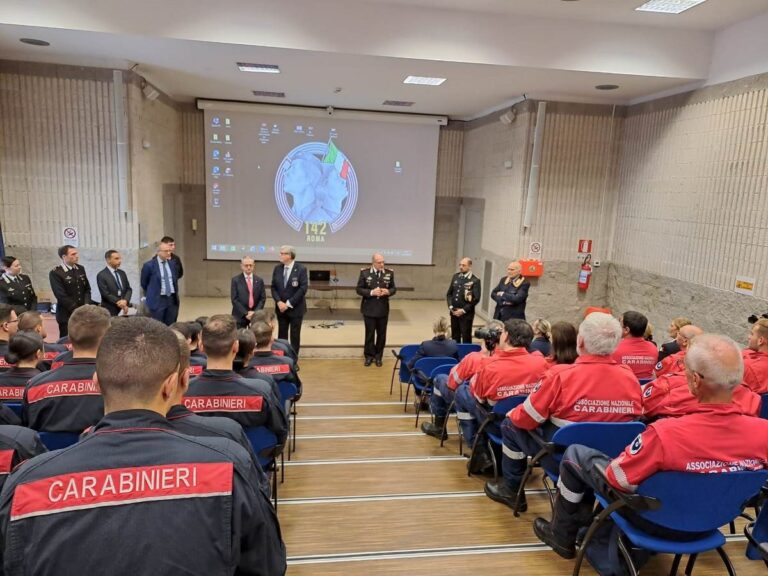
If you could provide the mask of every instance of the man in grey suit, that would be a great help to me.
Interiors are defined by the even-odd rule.
[[[231,301],[233,306],[232,314],[236,321],[239,328],[248,327],[251,321],[254,311],[263,309],[266,298],[264,283],[262,279],[253,273],[254,267],[254,260],[246,256],[241,259],[241,273],[232,278],[231,285]]]
[[[97,274],[97,284],[101,297],[101,306],[108,310],[112,316],[116,316],[121,313],[126,314],[128,309],[131,305],[132,290],[126,273],[120,269],[122,258],[120,253],[115,250],[108,250],[105,254],[105,258],[107,266]]]

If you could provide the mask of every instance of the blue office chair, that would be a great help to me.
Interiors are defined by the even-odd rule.
[[[762,559],[768,568],[768,506],[764,503],[762,508],[757,516],[756,520],[746,525],[744,529],[744,533],[748,540],[746,555],[750,560],[758,560]],[[764,487],[763,491],[765,494],[766,490]]]
[[[480,344],[468,343],[461,343],[457,345],[458,347],[458,356],[459,362],[468,354],[474,352],[480,352],[481,348]]]
[[[403,401],[402,392],[402,385],[407,383],[410,378],[410,371],[407,367],[407,363],[415,354],[419,348],[418,344],[404,345],[397,353],[393,349],[391,353],[395,356],[396,361],[393,367],[390,388],[390,395],[392,395],[395,375],[399,370],[400,395],[398,400]]]
[[[768,419],[768,393],[763,393],[765,394],[761,394],[761,404],[759,413],[759,417],[764,419]]]
[[[502,447],[502,438],[500,434],[496,432],[496,428],[492,424],[499,424],[511,410],[524,402],[527,397],[526,395],[509,396],[501,400],[494,404],[491,411],[486,419],[481,424],[477,431],[472,449],[472,454],[470,458],[470,463],[467,467],[469,477],[471,474],[472,460],[477,452],[476,447],[483,437],[487,438],[488,447],[494,467],[494,475],[495,481],[498,481],[500,462],[497,461],[495,446]]]
[[[434,379],[441,374],[449,374],[451,369],[456,364],[442,364],[432,369],[429,375],[429,378],[426,384],[421,390],[421,394],[432,394],[434,387]],[[419,417],[421,410],[416,411],[415,427],[418,428]]]
[[[287,381],[278,381],[278,387],[285,414],[289,424],[289,432],[291,436],[291,440],[288,444],[288,460],[291,460],[291,454],[295,451],[296,439],[296,399],[298,395],[298,389],[295,383]]]
[[[278,444],[277,437],[269,430],[263,426],[257,427],[248,427],[244,428],[245,433],[250,442],[263,470],[272,472],[272,492],[275,509],[277,509],[278,500],[277,479],[277,457],[281,455],[283,450],[283,446]]]
[[[656,553],[675,554],[670,574],[676,574],[683,555],[689,555],[685,573],[691,574],[698,554],[712,550],[719,554],[729,575],[734,576],[735,571],[723,547],[726,541],[719,528],[740,515],[746,502],[757,494],[768,478],[768,470],[709,474],[705,473],[659,472],[642,482],[635,494],[627,494],[611,488],[601,470],[606,485],[604,494],[596,493],[596,498],[603,507],[587,531],[578,552],[573,574],[577,576],[590,541],[596,531],[609,516],[620,530],[618,544],[619,550],[633,576],[639,574],[628,548],[633,547]],[[652,535],[634,525],[631,520],[617,512],[630,509],[634,515],[665,529],[681,533],[679,538]]]
[[[5,402],[4,404],[21,418],[22,412],[22,403],[20,402]]]
[[[519,517],[519,507],[524,494],[525,486],[531,475],[535,466],[539,465],[544,458],[549,457],[557,464],[558,469],[544,469],[543,483],[553,507],[559,468],[559,463],[566,448],[573,444],[580,444],[600,451],[612,458],[616,457],[641,433],[645,430],[645,424],[634,421],[628,422],[581,422],[569,424],[557,430],[548,442],[534,431],[530,431],[530,435],[540,444],[541,450],[530,459],[519,488],[514,509],[514,515]]]
[[[405,400],[404,405],[404,412],[407,412],[409,394],[412,386],[419,394],[428,393],[431,389],[431,385],[429,381],[429,375],[436,367],[444,365],[452,366],[458,363],[454,357],[440,356],[438,357],[426,357],[418,359],[410,373],[410,376],[407,383]]]
[[[49,451],[65,448],[78,442],[80,435],[81,434],[64,432],[51,432],[39,431],[38,433],[41,441]]]

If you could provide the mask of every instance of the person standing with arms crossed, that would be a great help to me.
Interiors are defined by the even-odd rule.
[[[385,260],[383,255],[377,253],[372,256],[372,265],[361,269],[356,289],[357,294],[362,297],[361,306],[365,327],[365,342],[364,346],[365,366],[370,366],[374,361],[377,367],[382,367],[382,358],[385,345],[389,310],[389,298],[396,293],[396,289],[393,270],[384,267]]]

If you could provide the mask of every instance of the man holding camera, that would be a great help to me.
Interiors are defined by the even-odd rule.
[[[459,272],[454,275],[446,295],[450,313],[451,327],[451,334],[457,343],[471,343],[472,329],[476,306],[480,299],[481,289],[480,279],[471,272],[472,259],[463,257],[459,265]]]
[[[465,384],[459,387],[455,395],[457,415],[464,439],[470,447],[474,442],[477,428],[485,419],[495,403],[510,396],[526,395],[531,392],[547,370],[549,366],[545,358],[539,354],[530,354],[527,350],[533,338],[533,330],[526,321],[518,319],[506,320],[500,339],[499,345],[494,354],[494,360],[486,365],[469,385]],[[493,466],[484,442],[477,442],[478,452],[472,455],[472,471],[481,472]]]
[[[483,340],[484,344],[482,351],[468,353],[458,364],[453,367],[448,375],[441,374],[436,377],[433,386],[433,391],[430,397],[430,410],[435,421],[422,423],[421,430],[426,434],[441,439],[447,439],[447,434],[444,430],[449,407],[453,402],[456,390],[459,386],[468,381],[481,371],[493,357],[494,351],[499,342],[504,326],[502,322],[493,320],[485,328],[475,331],[475,337]]]

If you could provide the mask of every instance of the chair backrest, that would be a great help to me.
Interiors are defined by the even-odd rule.
[[[51,432],[39,431],[38,433],[41,441],[46,447],[49,450],[55,450],[65,448],[78,442],[80,435],[76,433],[60,432]]]
[[[407,366],[408,361],[415,355],[418,350],[419,346],[418,344],[413,344],[409,345],[406,345],[401,348],[398,354],[402,359],[399,368],[399,375],[400,381],[404,383],[409,381],[410,375],[410,371]]]
[[[768,543],[768,507],[764,503],[755,521],[751,531],[751,534],[757,543],[762,544]],[[752,560],[759,560],[762,556],[755,546],[750,543],[747,547],[746,556]]]
[[[719,528],[740,515],[746,502],[760,491],[761,487],[768,479],[768,470],[718,473],[660,472],[655,474],[640,484],[637,494],[654,497],[662,503],[658,510],[639,512],[640,516],[656,524],[672,530],[687,532],[703,532]]]
[[[298,389],[296,385],[292,382],[287,381],[283,380],[278,382],[278,387],[280,394],[282,403],[287,414],[290,407],[290,403],[298,394]]]
[[[22,413],[22,403],[20,402],[5,402],[5,405],[20,417],[21,417]]]
[[[441,356],[439,357],[428,357],[420,358],[414,365],[412,372],[415,375],[419,370],[425,374],[430,375],[435,368],[445,365],[452,366],[458,363],[454,357]]]
[[[265,469],[272,464],[276,456],[275,449],[278,445],[277,438],[270,430],[263,426],[251,427],[244,428],[245,433],[251,444],[254,451],[261,465]]]
[[[761,404],[759,414],[760,418],[768,419],[768,393],[764,393],[766,394],[761,394]]]
[[[493,405],[492,412],[499,415],[504,416],[513,409],[524,402],[527,396],[523,395],[518,395],[516,396],[510,396],[500,400]]]
[[[617,456],[641,433],[645,430],[645,425],[640,422],[634,421],[630,422],[580,422],[567,425],[555,432],[552,438],[552,442],[560,446],[569,446],[573,444],[581,444],[605,453],[608,457],[613,458]]]
[[[479,344],[469,343],[458,343],[458,358],[460,362],[467,354],[474,352],[478,352],[481,350],[481,346]]]
[[[448,375],[455,364],[442,364],[437,366],[430,372],[429,376],[433,379],[437,376],[442,374]]]

